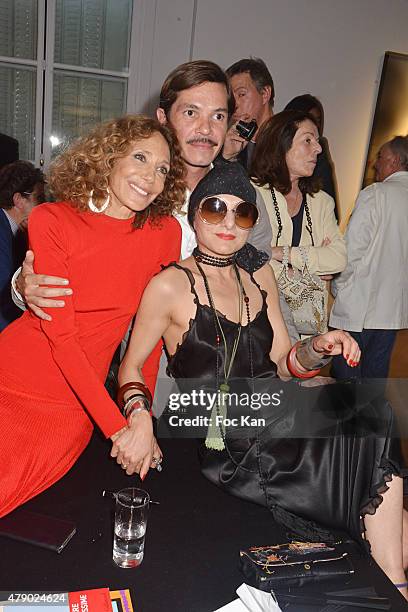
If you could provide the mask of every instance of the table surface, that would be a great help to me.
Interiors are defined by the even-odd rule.
[[[210,612],[236,598],[235,590],[244,580],[239,568],[239,550],[254,545],[267,545],[286,541],[286,534],[273,520],[265,508],[229,496],[201,476],[198,462],[196,442],[192,440],[163,440],[161,445],[165,455],[162,474],[152,469],[142,485],[138,477],[128,477],[109,456],[110,444],[95,433],[87,449],[69,473],[51,488],[25,505],[27,509],[75,521],[78,531],[61,554],[5,538],[0,538],[0,590],[16,592],[71,591],[108,586],[112,589],[130,588],[135,612],[179,611],[184,612]],[[161,503],[150,507],[144,562],[136,569],[120,569],[112,562],[112,547],[114,502],[101,496],[104,489],[116,491],[127,486],[140,486],[149,491],[152,499]],[[407,604],[371,559],[363,559],[357,563],[350,587],[375,586],[377,594],[390,598],[392,611],[408,610]],[[291,605],[284,610],[303,611],[324,609],[317,607]],[[358,608],[326,606],[325,611],[354,610]],[[344,588],[345,584],[337,585],[337,589]]]

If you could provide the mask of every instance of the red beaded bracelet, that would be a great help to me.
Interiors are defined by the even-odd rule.
[[[311,370],[304,372],[299,371],[297,368],[296,357],[297,346],[301,344],[298,342],[289,350],[286,361],[287,367],[289,372],[293,377],[303,379],[308,379],[313,377],[320,373],[320,369]]]
[[[150,408],[152,404],[152,396],[147,386],[140,382],[133,381],[135,382],[129,382],[121,386],[118,391],[117,396],[117,402],[120,408],[123,408],[124,402],[124,396],[127,391],[132,390],[139,390],[145,395]]]

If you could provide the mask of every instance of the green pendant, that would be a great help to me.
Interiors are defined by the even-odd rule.
[[[226,383],[222,383],[221,385],[220,383],[219,390],[223,393],[228,393],[230,388],[228,384]]]

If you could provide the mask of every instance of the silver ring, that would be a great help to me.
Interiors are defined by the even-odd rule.
[[[160,458],[153,458],[153,460],[156,465],[156,470],[159,472],[161,472],[163,468],[162,467],[161,462],[162,464],[162,457],[158,457]]]

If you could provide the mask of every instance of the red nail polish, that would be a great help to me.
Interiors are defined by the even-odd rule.
[[[329,350],[332,350],[334,345],[333,344],[329,344],[328,347]]]
[[[140,476],[142,482],[143,482],[145,478],[145,474],[144,476]]]
[[[348,360],[349,356],[349,354],[346,354],[345,358],[346,356],[346,360]]]

